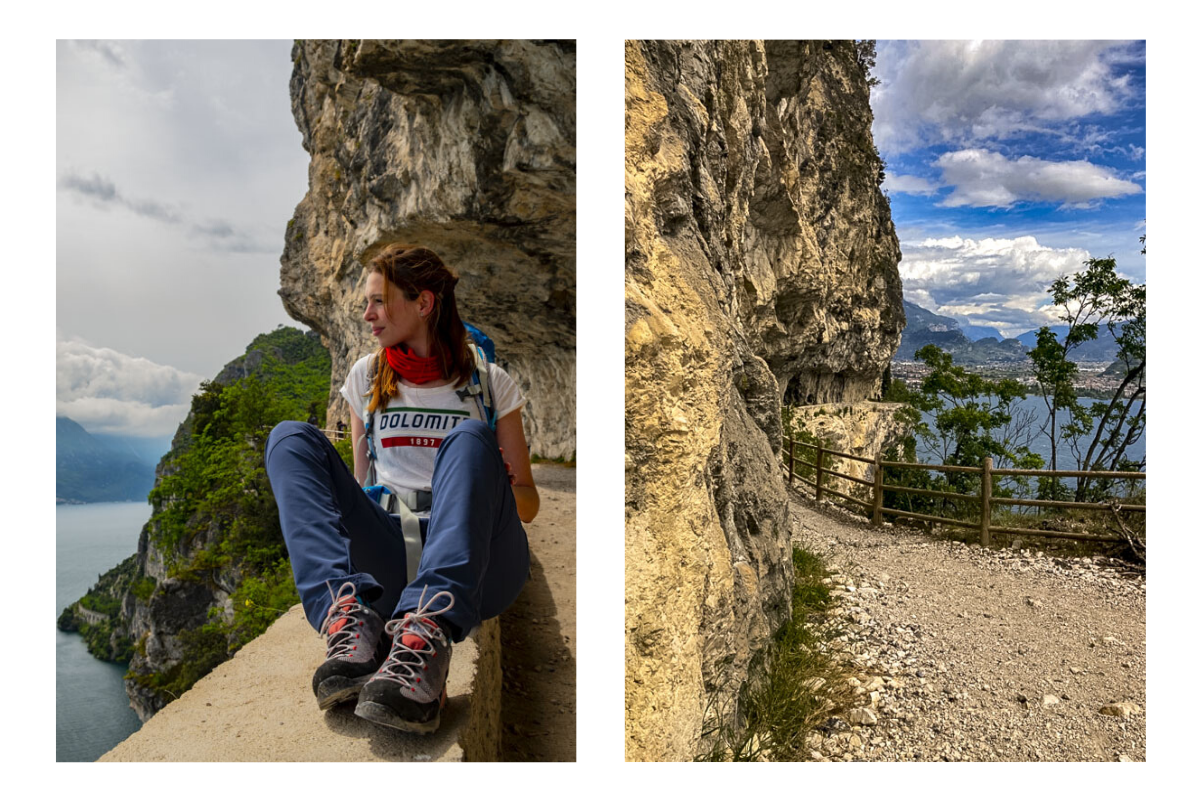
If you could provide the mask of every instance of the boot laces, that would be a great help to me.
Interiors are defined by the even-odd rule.
[[[421,681],[421,674],[426,668],[425,659],[438,656],[438,644],[445,648],[449,644],[445,635],[432,617],[442,614],[450,610],[454,604],[453,594],[446,591],[437,592],[426,603],[424,588],[416,611],[407,613],[403,618],[389,621],[385,627],[386,634],[393,636],[392,648],[387,659],[376,674],[375,678],[393,680],[406,687]],[[429,609],[443,595],[447,602],[443,608],[436,610]],[[410,636],[420,641],[420,646],[416,647],[402,641]]]
[[[327,644],[326,659],[349,656],[355,647],[358,626],[354,624],[356,614],[365,611],[367,607],[359,603],[356,596],[356,588],[353,583],[347,582],[342,585],[335,596],[330,585],[327,581],[327,585],[332,599],[332,603],[318,632],[327,636]]]

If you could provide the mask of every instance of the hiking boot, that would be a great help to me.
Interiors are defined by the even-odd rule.
[[[383,638],[384,623],[380,615],[357,597],[354,584],[347,582],[342,585],[332,603],[319,632],[326,636],[326,659],[313,675],[313,690],[321,710],[326,710],[341,702],[352,700],[357,697],[362,687],[379,668],[387,654],[390,640]]]
[[[446,700],[446,681],[451,655],[451,643],[446,633],[432,617],[449,610],[453,605],[453,595],[444,591],[435,594],[426,605],[423,591],[418,609],[386,624],[385,630],[392,638],[391,650],[383,665],[362,689],[355,711],[357,716],[388,727],[420,734],[430,734],[437,730]],[[428,607],[444,596],[448,602],[445,608],[431,612]]]

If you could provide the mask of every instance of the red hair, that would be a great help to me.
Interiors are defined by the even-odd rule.
[[[433,307],[426,320],[431,336],[431,356],[439,359],[444,379],[453,379],[455,387],[464,384],[474,368],[474,359],[468,335],[458,311],[454,292],[459,276],[430,249],[391,243],[372,259],[369,265],[369,272],[380,273],[385,278],[384,303],[388,303],[388,292],[391,286],[398,288],[408,300],[415,301],[424,290],[433,293]],[[367,412],[373,413],[398,393],[398,378],[381,347],[376,358],[376,370]]]

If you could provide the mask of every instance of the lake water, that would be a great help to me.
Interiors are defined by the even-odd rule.
[[[1036,416],[1036,425],[1039,429],[1048,417],[1044,400],[1039,396],[1016,401],[1016,407],[1033,412]],[[1031,444],[1029,449],[1043,456],[1046,470],[1050,468],[1050,444],[1048,436],[1039,434]],[[1078,462],[1065,444],[1060,442],[1058,470],[1078,470]],[[918,440],[917,452],[918,460],[924,463],[941,463],[941,456],[930,451]],[[1145,456],[1146,448],[1145,434],[1140,440],[1130,447],[1125,456],[1131,460],[1139,460]],[[925,420],[933,428],[934,418],[930,415],[925,415]],[[1059,427],[1065,423],[1065,415],[1059,415]],[[1097,401],[1084,399],[1085,405]],[[1066,482],[1073,486],[1074,480],[1069,478]]]
[[[87,652],[81,636],[56,630],[56,755],[58,761],[94,761],[138,729],[141,723],[131,708],[122,683],[127,666],[98,660]],[[152,507],[145,503],[99,503],[95,504],[56,506],[56,595],[55,620],[67,605],[77,600],[93,586],[101,574],[136,552],[140,530],[150,516]]]

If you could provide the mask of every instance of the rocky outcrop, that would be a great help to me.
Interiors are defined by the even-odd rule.
[[[793,407],[789,409],[795,429],[806,432],[821,442],[826,449],[864,458],[873,459],[891,446],[900,444],[909,431],[910,425],[896,418],[897,411],[903,408],[901,403],[864,402]],[[864,480],[874,480],[874,466],[857,460],[826,456],[825,466],[840,473]],[[822,486],[865,499],[870,499],[872,488],[826,474],[822,481]],[[796,452],[797,462],[815,463],[815,451],[797,445]]]
[[[266,434],[278,419],[300,417],[306,404],[325,395],[330,360],[316,333],[281,327],[257,338],[194,397],[190,412],[173,436],[171,448],[155,469],[155,489],[149,497],[154,512],[138,538],[138,552],[106,572],[81,600],[65,609],[57,622],[61,630],[79,630],[94,657],[130,664],[124,683],[133,710],[145,722],[243,643],[236,618],[236,594],[247,577],[255,577],[260,588],[286,581],[284,596],[293,595],[289,569],[284,579],[271,570],[286,553],[262,463]],[[204,502],[222,481],[238,487],[237,491],[215,503]],[[230,420],[244,415],[244,427],[232,431]],[[242,404],[230,396],[251,398]]]
[[[364,266],[382,246],[398,241],[431,247],[462,275],[457,291],[463,317],[479,326],[496,341],[498,357],[529,398],[524,421],[533,452],[546,457],[572,456],[575,447],[575,53],[571,41],[445,41],[301,40],[293,47],[292,109],[310,158],[309,189],[288,225],[279,292],[289,314],[320,333],[334,360],[329,419],[349,419],[347,407],[337,392],[350,366],[374,345],[361,318]]]
[[[693,758],[706,725],[736,721],[737,697],[755,673],[771,634],[788,616],[791,569],[786,495],[777,460],[781,438],[780,405],[785,396],[803,402],[852,402],[874,396],[903,326],[898,244],[881,190],[882,164],[871,142],[867,75],[853,42],[629,42],[626,48],[626,755],[631,760]]]

